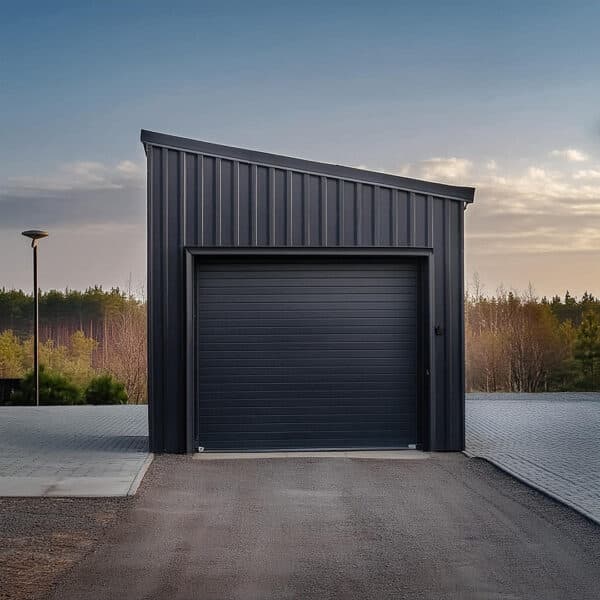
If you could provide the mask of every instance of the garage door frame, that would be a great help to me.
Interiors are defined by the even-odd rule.
[[[430,416],[433,388],[431,382],[436,380],[433,371],[434,362],[432,355],[433,344],[431,339],[432,331],[430,316],[433,311],[432,301],[434,276],[433,270],[432,249],[426,248],[225,248],[187,247],[184,251],[185,255],[185,320],[184,327],[186,338],[185,356],[186,390],[186,429],[185,436],[188,453],[198,451],[198,433],[196,423],[196,371],[195,282],[198,262],[205,258],[218,259],[235,258],[309,258],[313,257],[350,258],[395,258],[399,261],[414,259],[418,266],[418,285],[417,296],[419,300],[417,308],[418,333],[417,380],[417,449],[429,450],[432,432],[429,425],[433,421]]]

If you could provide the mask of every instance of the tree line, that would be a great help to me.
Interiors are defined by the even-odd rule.
[[[466,391],[505,392],[575,391],[591,391],[600,389],[600,301],[587,291],[579,300],[567,291],[563,298],[558,296],[537,298],[531,289],[521,294],[500,288],[494,296],[482,295],[476,282],[473,290],[465,296]]]
[[[83,388],[93,379],[101,374],[109,374],[125,386],[129,402],[139,404],[147,401],[146,364],[146,308],[144,302],[116,288],[106,291],[97,286],[83,292],[71,290],[61,291],[54,290],[40,294],[40,362],[52,373],[65,375],[75,384]],[[0,294],[0,378],[23,378],[31,367],[32,359],[32,325],[33,297],[21,291],[1,289]]]
[[[531,291],[521,293],[499,289],[493,296],[483,295],[476,280],[465,300],[466,391],[509,392],[600,390],[600,299],[586,292],[579,300],[566,291],[565,297],[539,298]],[[146,402],[146,307],[144,302],[116,288],[108,291],[95,287],[82,292],[70,290],[45,292],[41,295],[40,312],[41,359],[50,369],[66,373],[77,382],[99,373],[107,373],[124,383],[131,403]],[[0,294],[0,378],[23,377],[31,362],[32,297],[21,291],[1,289]]]
[[[107,291],[103,290],[101,286],[95,286],[82,291],[73,290],[40,292],[39,300],[40,310],[40,334],[42,338],[52,339],[56,342],[67,342],[73,331],[78,330],[83,331],[86,335],[99,341],[103,337],[106,320],[122,313],[132,306],[140,303],[135,297],[122,291],[117,287]],[[8,290],[3,287],[0,291],[0,331],[11,330],[20,338],[31,334],[33,306],[33,296],[20,290]]]

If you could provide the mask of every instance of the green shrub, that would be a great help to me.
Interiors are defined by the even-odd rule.
[[[79,388],[66,377],[64,375],[47,370],[43,365],[40,365],[39,378],[39,389],[40,405],[68,405],[81,404],[82,400]],[[28,371],[21,383],[19,390],[13,394],[12,403],[16,405],[35,405],[35,390],[34,371]]]
[[[113,379],[111,375],[107,374],[103,374],[92,379],[87,386],[84,392],[84,399],[87,404],[97,405],[120,404],[127,404],[128,397],[123,384]]]

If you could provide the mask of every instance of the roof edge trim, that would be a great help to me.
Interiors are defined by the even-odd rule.
[[[283,169],[287,169],[367,183],[383,185],[417,193],[442,197],[448,199],[471,203],[474,199],[475,188],[450,185],[405,177],[340,165],[320,162],[212,143],[142,129],[140,139],[145,146],[150,145],[201,154],[213,155],[218,157],[260,164]]]

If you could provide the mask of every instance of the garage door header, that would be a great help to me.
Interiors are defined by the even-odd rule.
[[[155,146],[199,154],[206,154],[214,157],[242,161],[263,166],[298,171],[315,175],[339,178],[345,180],[384,186],[405,191],[436,196],[468,203],[473,202],[475,189],[471,187],[455,186],[409,178],[350,167],[319,162],[211,143],[145,130],[141,130],[141,142],[146,146]]]

